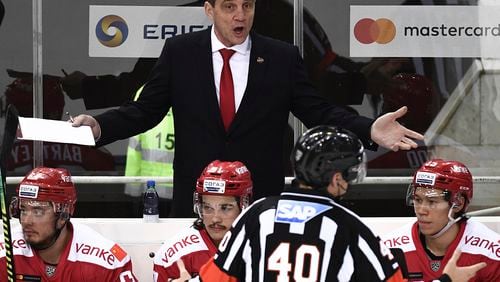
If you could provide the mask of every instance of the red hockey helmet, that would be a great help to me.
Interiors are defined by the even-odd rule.
[[[33,97],[33,84],[32,77],[17,77],[12,83],[8,85],[5,94],[7,104],[13,104],[18,110],[20,115],[27,117],[33,116],[33,105],[32,101]],[[43,85],[43,104],[44,118],[49,119],[54,119],[58,120],[61,119],[65,103],[64,99],[64,95],[58,80],[50,77],[46,78],[44,76]]]
[[[71,178],[70,172],[63,168],[56,168],[39,167],[35,168],[25,176],[16,190],[17,197],[14,197],[11,203],[11,215],[18,218],[19,212],[19,200],[24,199],[43,202],[52,202],[55,213],[61,213],[64,217],[68,218],[73,215],[76,201],[76,190]]]
[[[451,161],[439,159],[435,159],[427,162],[418,169],[415,174],[408,190],[407,197],[407,203],[411,205],[412,201],[411,200],[415,194],[416,189],[421,187],[431,189],[435,195],[444,195],[447,200],[451,203],[460,204],[458,196],[463,196],[465,200],[463,211],[466,211],[469,204],[473,196],[473,183],[472,176],[468,168],[463,163],[456,161]],[[438,189],[442,191],[436,191],[433,189]]]
[[[226,162],[215,160],[206,167],[198,179],[193,199],[195,213],[200,214],[201,195],[228,196],[239,197],[239,204],[241,209],[246,208],[250,203],[253,192],[252,193],[253,185],[250,172],[244,164],[238,161],[232,162]]]
[[[429,127],[438,111],[438,96],[435,91],[431,80],[422,75],[405,73],[401,73],[392,77],[392,80],[397,83],[388,87],[383,94],[383,112],[391,112],[396,110],[403,106],[408,106],[408,112],[398,120],[409,128],[422,133]]]

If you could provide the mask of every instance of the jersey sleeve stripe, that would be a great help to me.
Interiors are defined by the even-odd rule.
[[[274,223],[266,220],[274,216],[276,209],[270,209],[263,212],[259,215],[259,228],[260,226],[259,235],[259,240],[257,240],[260,244],[260,250],[261,254],[266,251],[266,239],[268,235],[274,233]],[[264,277],[265,261],[266,257],[263,255],[260,255],[259,258],[259,274],[258,272],[259,281],[264,281]]]
[[[352,276],[354,272],[354,263],[353,258],[349,250],[350,249],[347,249],[344,256],[342,265],[339,270],[338,275],[338,281],[350,281]]]
[[[365,255],[376,271],[378,276],[380,280],[384,280],[385,276],[382,265],[381,265],[379,259],[378,261],[377,257],[366,241],[360,236],[359,237],[359,243],[358,243],[361,250]]]
[[[233,242],[223,266],[226,271],[229,271],[231,265],[237,254],[239,249],[242,245],[245,238],[246,233],[245,231],[245,227],[238,232]]]
[[[324,253],[322,264],[322,269],[328,269],[330,262],[331,257],[331,253],[333,246],[333,242],[337,233],[338,225],[331,219],[327,217],[323,217],[319,237],[321,239],[325,242]],[[321,281],[326,281],[327,272],[322,270],[321,275]],[[339,281],[343,281],[341,278]]]
[[[252,249],[251,249],[249,240],[248,239],[244,247],[243,254],[243,258],[246,264],[245,265],[245,281],[252,281],[252,274],[253,276],[252,267]]]

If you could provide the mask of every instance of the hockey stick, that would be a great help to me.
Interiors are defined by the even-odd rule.
[[[1,213],[3,225],[3,232],[6,252],[7,272],[7,277],[9,282],[14,281],[15,274],[13,249],[11,231],[9,218],[7,214],[6,199],[6,171],[5,164],[7,159],[11,152],[16,135],[18,124],[18,113],[16,109],[13,105],[8,105],[6,113],[5,126],[3,138],[0,151],[0,174],[1,178],[0,185],[0,199]]]

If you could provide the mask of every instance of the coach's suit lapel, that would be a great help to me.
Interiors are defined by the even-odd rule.
[[[192,56],[196,56],[195,62],[197,67],[197,71],[200,78],[201,99],[205,101],[208,116],[207,117],[211,121],[209,123],[215,125],[216,130],[224,134],[225,134],[225,130],[219,108],[219,107],[214,80],[213,65],[211,42],[211,30],[209,27],[202,35],[200,40],[197,45],[197,49]]]
[[[229,129],[229,134],[239,128],[244,121],[251,118],[252,111],[257,109],[254,104],[257,97],[263,93],[260,88],[265,77],[267,66],[271,58],[266,57],[266,52],[265,45],[258,34],[251,33],[252,44],[251,48],[248,79],[246,89],[243,98],[237,111],[234,119]]]

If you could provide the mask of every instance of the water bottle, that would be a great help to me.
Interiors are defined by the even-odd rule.
[[[143,200],[143,222],[158,222],[159,216],[159,198],[157,192],[155,188],[155,181],[150,179],[147,183],[147,188],[144,193]]]

